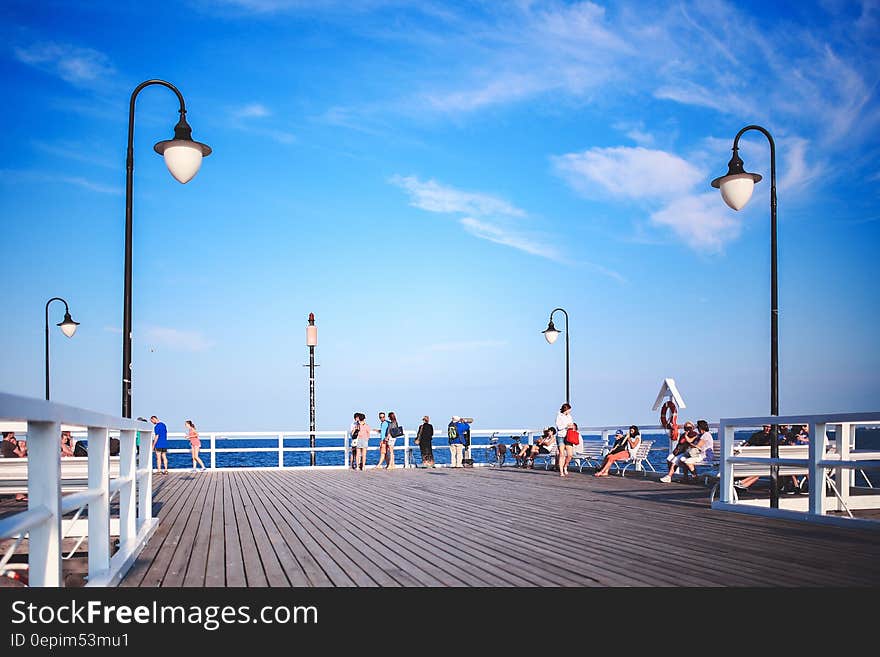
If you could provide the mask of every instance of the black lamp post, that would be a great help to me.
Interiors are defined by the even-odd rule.
[[[315,433],[316,429],[315,377],[315,348],[318,343],[317,328],[315,324],[315,320],[314,313],[309,313],[306,334],[306,345],[308,346],[310,359],[309,366],[310,418],[310,447],[312,451],[310,453],[310,466],[316,466],[316,454],[314,450],[316,443]]]
[[[737,211],[744,207],[751,197],[755,184],[762,179],[762,175],[746,172],[743,167],[743,162],[738,153],[738,145],[740,137],[749,130],[759,131],[767,138],[770,148],[771,182],[770,197],[771,239],[771,308],[770,312],[771,332],[770,391],[770,401],[771,415],[779,415],[778,364],[778,304],[777,281],[777,210],[775,152],[775,143],[771,135],[765,128],[755,125],[750,125],[743,128],[736,134],[733,144],[733,153],[727,174],[712,181],[711,186],[720,189],[723,199],[728,206]],[[778,465],[771,467],[771,487],[770,496],[771,508],[778,508]],[[771,458],[778,458],[778,427],[776,425],[777,439],[771,441]]]
[[[549,344],[553,344],[558,337],[559,332],[555,327],[553,323],[553,314],[560,310],[565,316],[565,331],[566,353],[566,394],[565,399],[566,403],[570,404],[570,378],[569,355],[569,319],[568,314],[563,308],[557,308],[551,311],[548,327],[542,332]]]
[[[50,384],[49,361],[49,322],[48,317],[49,305],[54,301],[60,301],[64,303],[65,307],[65,315],[63,321],[57,324],[65,335],[69,338],[73,337],[79,324],[71,318],[67,302],[63,298],[57,297],[53,297],[47,301],[45,308],[45,397],[48,402],[50,399]]]
[[[157,85],[165,86],[174,92],[178,98],[180,118],[174,129],[174,139],[158,142],[154,147],[155,151],[163,156],[170,172],[180,183],[186,183],[195,176],[200,167],[203,157],[210,155],[212,151],[210,147],[192,139],[192,131],[186,120],[186,111],[184,99],[179,90],[173,85],[163,80],[154,79],[143,82],[135,88],[131,96],[130,102],[126,167],[126,207],[125,244],[124,297],[122,376],[122,417],[131,418],[131,386],[132,382],[131,359],[132,303],[132,225],[134,113],[136,97],[146,86]]]

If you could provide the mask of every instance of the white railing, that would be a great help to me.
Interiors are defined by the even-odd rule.
[[[0,520],[0,539],[16,540],[0,559],[0,566],[4,566],[27,534],[28,540],[28,585],[34,587],[62,586],[62,541],[67,535],[88,536],[88,586],[103,586],[115,584],[121,579],[157,525],[157,519],[152,516],[151,440],[142,441],[137,456],[135,444],[137,431],[149,433],[153,425],[128,419],[114,417],[56,403],[0,393],[0,420],[25,421],[27,438],[27,510]],[[84,490],[62,496],[63,474],[60,441],[61,423],[87,427],[88,451],[87,483]],[[110,430],[119,431],[119,477],[110,479],[109,441]],[[119,546],[112,554],[111,521],[118,521]],[[118,493],[118,518],[110,518],[110,501]],[[86,522],[78,518],[86,507],[89,513]],[[75,513],[73,520],[63,520],[64,515]]]
[[[864,471],[880,469],[880,451],[858,449],[855,440],[856,428],[860,426],[875,426],[880,424],[880,412],[789,416],[768,416],[721,419],[719,434],[721,445],[719,499],[712,502],[712,508],[770,516],[825,522],[833,524],[864,523],[877,528],[880,524],[874,520],[853,517],[852,510],[880,508],[880,491],[873,488]],[[807,458],[771,457],[735,453],[734,433],[738,429],[757,428],[765,424],[808,425],[810,435]],[[769,499],[738,499],[733,481],[744,472],[754,474],[756,470],[768,477],[772,465],[805,472],[809,479],[809,498],[779,498],[779,508],[771,508]],[[861,473],[868,485],[854,491],[857,473]],[[827,433],[830,428],[835,428],[835,440],[829,441]],[[780,445],[780,451],[783,455],[787,449]]]

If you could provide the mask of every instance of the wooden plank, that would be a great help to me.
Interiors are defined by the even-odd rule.
[[[245,517],[250,526],[256,549],[256,557],[260,561],[266,581],[266,586],[279,587],[286,587],[290,585],[276,553],[274,543],[270,540],[262,518],[268,515],[259,496],[254,494],[249,485],[251,473],[240,472],[235,474],[239,481],[239,492],[242,497],[242,506],[245,512]],[[270,521],[270,529],[277,531]]]
[[[190,587],[195,586],[204,586],[211,536],[213,512],[215,501],[215,494],[220,477],[216,477],[214,473],[202,473],[208,480],[208,485],[204,492],[204,502],[196,535],[193,539],[189,563],[182,581],[179,585]]]
[[[154,515],[158,515],[160,520],[159,525],[120,584],[122,587],[140,586],[146,585],[142,582],[161,550],[165,540],[172,529],[179,514],[185,511],[187,507],[187,500],[185,495],[179,494],[185,487],[181,478],[174,474],[157,478],[161,479],[154,486]]]
[[[243,564],[248,587],[267,587],[268,583],[251,523],[249,518],[254,510],[249,497],[245,503],[246,492],[242,490],[241,481],[241,472],[230,472],[228,476],[231,486],[234,511],[243,557]]]
[[[194,512],[197,502],[203,499],[202,492],[208,482],[206,477],[197,478],[192,474],[175,474],[166,476],[178,478],[182,481],[177,494],[181,499],[182,506],[162,543],[161,549],[157,552],[142,580],[141,586],[152,587],[162,586],[169,568],[181,542],[185,543],[181,548],[184,557],[188,558],[189,547],[186,536],[194,535],[194,530],[187,531],[190,519],[195,517]]]
[[[223,522],[222,533],[217,538],[223,538],[226,557],[225,561],[226,587],[244,587],[247,583],[244,566],[244,559],[235,512],[232,477],[230,473],[222,473],[224,483],[223,494]]]
[[[226,573],[225,564],[226,556],[224,526],[224,491],[226,483],[226,474],[221,470],[216,470],[211,476],[216,484],[213,492],[213,504],[211,520],[209,527],[208,552],[203,583],[204,587],[224,587],[226,583]],[[194,572],[193,578],[197,577]]]

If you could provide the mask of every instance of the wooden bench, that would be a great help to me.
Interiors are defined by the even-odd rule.
[[[23,458],[0,458],[0,494],[15,494],[28,492],[28,457]],[[68,492],[87,489],[88,485],[88,457],[61,457],[61,468],[62,492]],[[119,456],[110,457],[110,479],[119,477]]]

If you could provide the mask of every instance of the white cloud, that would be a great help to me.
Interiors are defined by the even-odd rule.
[[[153,347],[162,346],[176,351],[197,352],[205,351],[214,346],[215,342],[211,341],[200,331],[191,331],[165,327],[151,326],[144,328],[144,340]]]
[[[27,47],[15,47],[13,51],[16,58],[24,63],[54,74],[75,85],[84,86],[92,85],[110,76],[114,71],[107,56],[96,50],[51,42],[40,42]]]
[[[649,215],[651,223],[661,229],[671,229],[678,238],[695,250],[707,253],[717,253],[722,251],[725,244],[739,237],[742,227],[741,216],[728,208],[721,200],[718,193],[714,191],[696,195],[684,196],[673,201],[660,210]]]
[[[639,147],[622,147],[595,148],[579,153],[572,153],[552,158],[556,170],[575,190],[587,196],[595,196],[605,192],[620,197],[636,199],[655,199],[674,198],[686,193],[704,178],[704,174],[692,164],[671,153]]]
[[[265,105],[258,103],[251,103],[241,107],[233,109],[232,113],[234,118],[242,119],[243,118],[262,118],[270,116],[271,112]]]
[[[529,254],[551,259],[559,258],[558,250],[524,233],[506,228],[499,225],[479,220],[469,217],[464,217],[459,221],[466,231],[473,236],[522,251]]]
[[[108,185],[94,181],[84,177],[36,171],[5,169],[0,169],[0,182],[10,184],[22,182],[29,183],[35,182],[44,183],[60,183],[74,185],[98,193],[116,195],[124,195],[124,188],[120,186]]]
[[[414,176],[403,176],[395,175],[389,181],[409,192],[411,205],[427,211],[439,213],[459,213],[480,216],[488,216],[501,215],[513,217],[525,217],[527,213],[502,199],[486,194],[462,191],[439,183],[433,180],[422,181]]]

